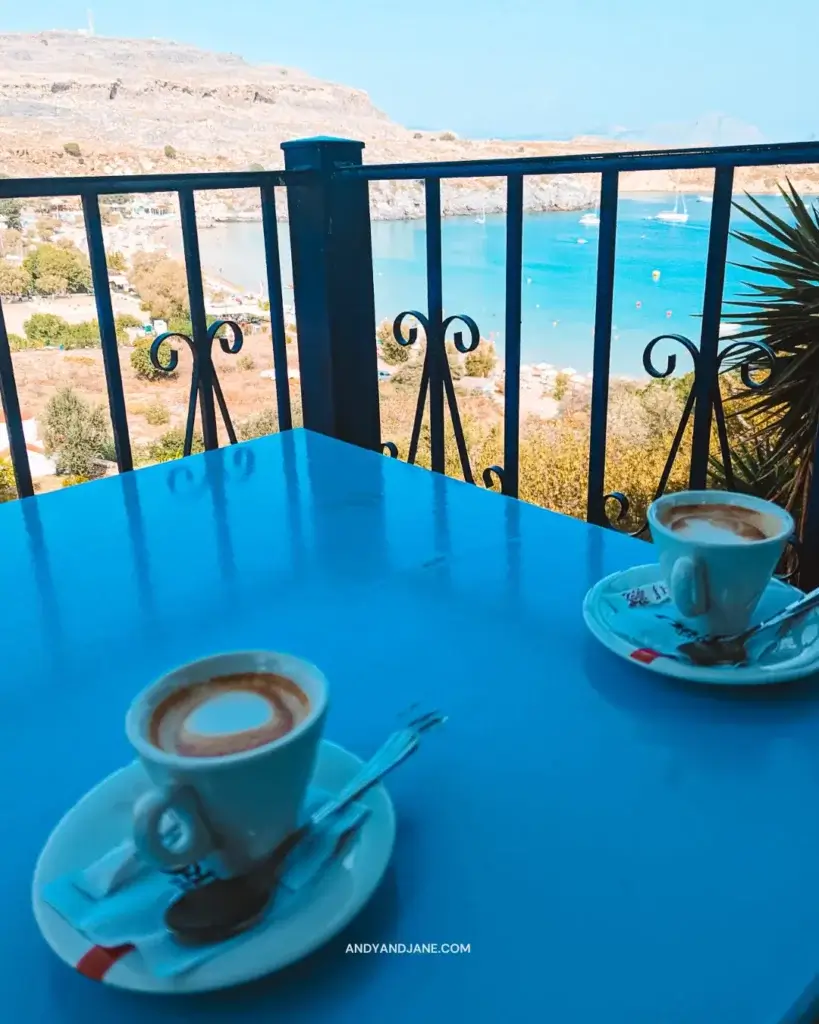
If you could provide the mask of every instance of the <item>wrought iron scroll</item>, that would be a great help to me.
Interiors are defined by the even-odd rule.
[[[649,342],[643,352],[643,367],[653,379],[666,379],[676,371],[677,353],[669,353],[664,370],[658,367],[653,362],[654,349],[661,341],[670,341],[682,346],[689,354],[693,363],[694,379],[683,409],[654,497],[659,498],[665,491],[684,436],[695,407],[697,374],[703,372],[699,349],[690,339],[678,334],[665,334],[656,337]],[[770,383],[776,368],[776,355],[769,345],[761,341],[736,341],[726,346],[717,357],[715,374],[738,368],[743,385],[750,390],[761,390]],[[723,402],[717,381],[712,391],[714,397],[712,406],[725,479],[729,489],[736,489]],[[606,513],[607,524],[612,527],[626,518],[630,509],[628,497],[622,491],[612,491],[603,496],[604,508],[609,501],[617,502],[618,510],[614,520]],[[648,528],[645,518],[637,529],[629,532],[631,536],[642,537]],[[753,374],[761,369],[769,371],[764,379],[756,380]],[[755,351],[759,359],[750,361],[748,357]]]
[[[178,365],[178,353],[172,346],[167,364],[163,364],[160,358],[161,345],[174,337],[186,342],[191,351],[193,363],[183,450],[183,456],[191,455],[192,450],[197,400],[197,396],[202,410],[205,399],[203,378],[212,380],[212,390],[220,411],[230,443],[237,444],[237,438],[212,359],[212,345],[222,327],[227,327],[232,335],[232,339],[222,336],[218,338],[223,351],[228,354],[237,354],[243,346],[242,330],[236,322],[227,320],[217,320],[208,327],[203,345],[198,345],[192,337],[178,332],[167,332],[158,336],[151,345],[150,356],[153,366],[164,373],[173,373]],[[202,372],[204,362],[209,363],[210,373],[204,376]]]
[[[428,396],[431,404],[436,400],[442,403],[445,396],[449,410],[462,472],[465,482],[475,483],[470,463],[446,350],[446,335],[449,327],[459,321],[468,329],[468,340],[464,341],[464,332],[458,329],[452,337],[456,348],[462,355],[474,351],[480,343],[480,331],[474,320],[464,314],[451,315],[438,325],[433,325],[428,317],[418,311],[407,310],[399,314],[393,322],[393,335],[398,344],[408,348],[418,340],[418,326],[410,325],[405,336],[402,329],[406,320],[413,317],[424,329],[427,342],[407,461],[412,465],[416,461],[424,415]],[[382,443],[382,449],[392,457],[397,457],[397,447],[390,441]],[[440,446],[443,451],[443,438],[439,438]],[[433,468],[443,472],[443,466]]]

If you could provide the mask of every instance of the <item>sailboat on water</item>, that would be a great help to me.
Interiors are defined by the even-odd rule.
[[[599,213],[599,201],[595,206],[594,213],[585,213],[579,220],[579,224],[586,226],[599,226],[600,222]]]
[[[661,211],[656,215],[656,219],[671,223],[686,223],[689,218],[685,201],[685,197],[680,192],[676,192],[675,201],[673,210],[665,210]],[[682,201],[680,209],[680,199]]]
[[[482,204],[482,209],[480,215],[475,218],[475,222],[482,225],[485,224],[486,218],[486,206],[485,201]]]

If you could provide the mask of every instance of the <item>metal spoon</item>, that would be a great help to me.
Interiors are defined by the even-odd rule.
[[[184,894],[170,905],[165,913],[165,923],[176,939],[186,945],[200,945],[223,941],[252,927],[261,919],[274,892],[284,863],[292,851],[312,832],[328,819],[346,809],[416,750],[422,733],[446,720],[439,712],[432,712],[415,718],[406,728],[394,732],[344,789],[314,812],[305,823],[288,836],[266,857],[245,874],[228,879],[217,879]]]
[[[792,623],[819,605],[819,588],[816,588],[785,607],[780,611],[757,624],[739,633],[728,636],[710,636],[678,645],[677,650],[699,666],[735,665],[745,664],[748,659],[746,644],[750,639],[769,629]]]

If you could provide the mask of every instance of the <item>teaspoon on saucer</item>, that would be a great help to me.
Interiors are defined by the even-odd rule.
[[[770,629],[792,623],[819,605],[819,588],[816,588],[785,607],[777,613],[739,633],[728,636],[709,636],[679,644],[677,651],[685,656],[696,665],[705,666],[728,665],[741,665],[747,663],[748,657],[746,645],[749,640]]]
[[[224,941],[254,926],[262,917],[275,891],[285,860],[304,839],[327,820],[345,810],[417,749],[422,733],[446,720],[439,712],[432,712],[415,718],[408,726],[393,733],[376,753],[340,793],[326,802],[269,854],[247,873],[228,879],[217,879],[186,893],[173,902],[165,912],[165,924],[178,941],[186,945],[201,945]]]

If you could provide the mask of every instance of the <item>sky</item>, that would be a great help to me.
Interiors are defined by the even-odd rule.
[[[564,0],[559,5],[541,0],[410,0],[398,5],[385,0],[140,0],[132,3],[120,0],[0,0],[0,32],[82,28],[90,5],[97,35],[163,38],[242,55],[250,61],[298,67],[317,76],[364,89],[396,121],[415,128],[446,129],[471,137],[567,138],[579,134],[653,135],[658,142],[672,142],[678,125],[719,125],[716,142],[805,140],[819,136],[815,57],[819,12],[818,0],[793,0],[781,8],[764,0],[690,0],[672,4],[657,0]]]

